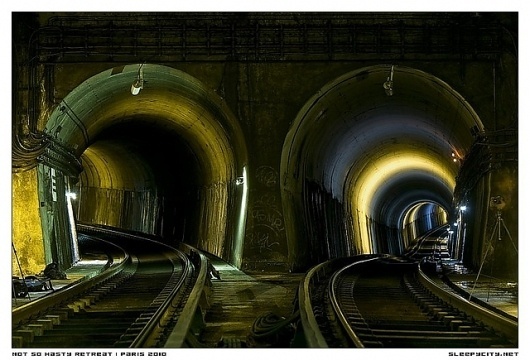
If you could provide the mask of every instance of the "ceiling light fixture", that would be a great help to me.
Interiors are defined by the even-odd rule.
[[[390,72],[390,76],[388,77],[386,82],[384,82],[383,87],[387,96],[392,96],[393,94],[393,79],[394,69],[394,65],[392,65],[391,68]]]
[[[138,95],[138,94],[143,87],[144,83],[143,74],[143,65],[142,63],[139,67],[137,77],[133,84],[131,86],[131,94],[134,95]]]

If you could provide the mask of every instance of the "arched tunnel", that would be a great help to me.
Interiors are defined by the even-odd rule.
[[[513,154],[517,141],[516,57],[510,48],[513,39],[508,36],[517,19],[493,14],[481,18],[465,13],[404,16],[399,28],[388,14],[246,14],[178,14],[116,18],[46,14],[18,16],[30,26],[16,30],[14,61],[17,66],[14,106],[13,195],[13,240],[26,271],[36,271],[53,260],[68,266],[75,262],[75,231],[64,230],[79,221],[160,236],[169,244],[188,243],[244,269],[275,271],[302,271],[328,259],[359,254],[402,254],[419,235],[442,225],[452,227],[453,255],[472,266],[478,266],[495,220],[489,199],[496,194],[506,199],[505,220],[517,244],[517,156]],[[498,251],[500,271],[517,277],[517,264],[511,247]],[[486,26],[488,39],[466,35]],[[462,204],[474,209],[472,216],[459,209]],[[185,32],[174,24],[189,24]],[[375,49],[385,43],[390,52]],[[80,36],[90,29],[91,37]]]
[[[446,220],[452,205],[452,198],[461,155],[454,161],[452,154],[465,154],[474,141],[470,129],[475,127],[482,128],[479,119],[463,98],[445,84],[433,76],[414,69],[383,65],[362,69],[343,76],[324,87],[302,109],[288,135],[282,159],[282,184],[291,197],[284,203],[288,209],[291,203],[292,222],[299,222],[299,240],[292,242],[293,246],[304,248],[303,242],[307,238],[309,253],[324,254],[324,259],[355,250],[361,253],[401,253],[409,244],[410,238],[403,238],[400,230],[407,224],[432,213],[443,213]],[[383,83],[393,77],[393,92],[390,96],[383,89]],[[326,226],[311,231],[311,221]],[[333,216],[326,210],[331,207],[336,208]],[[420,202],[432,205],[419,207]],[[295,216],[303,212],[303,219]]]
[[[293,226],[286,229],[295,233],[288,241],[292,256],[301,256],[300,248],[308,249],[308,253],[324,254],[323,258],[301,258],[302,263],[350,253],[401,253],[412,239],[402,238],[397,230],[404,227],[405,213],[422,201],[436,206],[435,212],[449,213],[459,163],[454,162],[451,153],[466,153],[473,142],[470,129],[482,125],[462,98],[440,81],[417,70],[385,66],[375,66],[343,76],[321,90],[306,106],[295,121],[285,142],[282,169],[284,190],[295,195],[283,204],[288,214],[290,204],[306,204],[301,211],[305,217],[292,219]],[[218,107],[222,100],[216,95],[203,91],[186,75],[161,66],[141,64],[108,71],[84,82],[52,114],[46,126],[46,131],[78,152],[84,169],[78,183],[79,220],[143,232],[160,234],[165,237],[192,242],[204,249],[241,263],[241,253],[220,254],[218,249],[235,248],[245,240],[235,234],[226,238],[220,237],[228,223],[228,211],[239,213],[247,204],[236,203],[228,210],[227,196],[235,193],[238,174],[243,174],[246,152],[241,132],[235,123],[232,138],[217,126],[228,118]],[[145,87],[136,97],[124,91],[139,68],[146,74]],[[216,192],[206,203],[198,204],[195,195],[203,187]],[[411,223],[433,212],[433,208],[424,206],[406,218]],[[394,78],[394,95],[387,96],[382,85],[392,70]],[[340,204],[333,216],[315,206],[321,202],[324,209],[331,200]],[[392,237],[377,233],[377,229],[366,221],[396,230]],[[328,228],[310,228],[311,216],[319,223],[330,224]],[[212,233],[205,233],[198,218],[212,225]],[[143,223],[129,223],[140,216]],[[301,172],[303,181],[300,185],[296,180]],[[180,85],[182,93],[172,94]],[[351,219],[344,227],[344,219]],[[327,255],[323,249],[332,249]],[[224,245],[229,240],[235,244]]]
[[[246,148],[238,125],[219,96],[209,91],[195,79],[184,73],[165,66],[146,64],[133,65],[110,69],[85,81],[66,97],[47,122],[46,131],[55,134],[56,139],[75,149],[84,169],[76,185],[79,193],[78,204],[79,220],[141,232],[160,235],[175,243],[184,240],[212,253],[225,257],[235,264],[241,263],[241,226],[226,227],[233,223],[240,224],[244,222],[243,213],[239,210],[244,194],[236,184],[237,177],[243,176],[247,160]],[[134,95],[127,90],[140,71],[145,85],[139,94]]]

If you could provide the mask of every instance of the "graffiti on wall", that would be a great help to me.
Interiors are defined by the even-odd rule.
[[[246,242],[252,250],[259,254],[270,253],[280,250],[280,244],[279,239],[281,239],[285,230],[284,225],[283,215],[280,209],[280,202],[276,193],[272,193],[275,187],[278,183],[279,176],[277,171],[273,168],[269,166],[261,166],[256,171],[256,181],[272,191],[262,193],[254,202],[249,212],[251,226],[247,231]]]

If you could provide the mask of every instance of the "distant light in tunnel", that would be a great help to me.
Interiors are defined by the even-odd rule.
[[[461,155],[460,155],[455,151],[454,150],[451,154],[452,160],[454,163],[457,163],[463,160]]]
[[[460,206],[460,210],[462,211],[466,211],[467,210],[467,206],[463,205],[465,206]]]

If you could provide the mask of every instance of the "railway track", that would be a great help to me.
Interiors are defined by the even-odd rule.
[[[338,276],[337,281],[342,292],[335,299],[340,305],[341,318],[347,319],[347,324],[361,341],[364,347],[379,347],[402,348],[419,347],[423,348],[460,347],[513,347],[515,344],[501,334],[477,321],[463,311],[450,305],[432,294],[417,281],[415,267],[388,263],[383,265],[378,260],[353,273],[345,273]]]
[[[419,260],[427,258],[438,259],[449,259],[450,257],[447,247],[449,234],[448,231],[447,226],[442,226],[431,231],[419,238],[403,255],[408,258],[411,259]]]
[[[321,301],[313,307],[321,333],[328,347],[405,348],[512,348],[517,346],[517,338],[502,332],[470,314],[464,306],[457,307],[441,299],[425,287],[418,279],[418,263],[397,257],[384,256],[364,259],[335,271],[317,292]]]
[[[102,348],[161,347],[175,324],[179,313],[189,294],[189,289],[193,282],[193,265],[183,253],[158,242],[135,236],[123,236],[107,233],[104,240],[123,250],[124,255],[119,270],[109,271],[108,277],[104,275],[88,288],[73,296],[62,294],[54,301],[43,306],[39,300],[24,309],[25,315],[18,316],[14,310],[13,335],[19,330],[35,328],[52,320],[54,324],[23,343],[25,348]],[[87,237],[81,233],[79,237]]]

